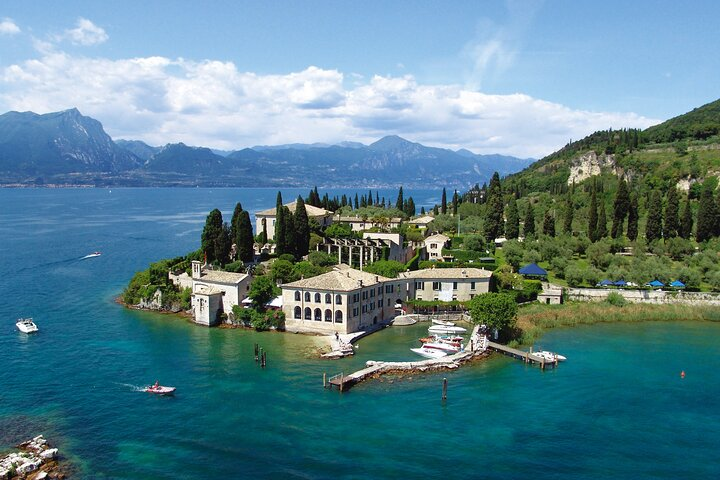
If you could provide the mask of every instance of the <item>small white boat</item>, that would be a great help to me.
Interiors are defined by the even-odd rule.
[[[27,334],[36,332],[39,330],[35,323],[33,322],[32,318],[27,318],[25,319],[19,319],[16,323],[16,327],[22,332]]]
[[[464,327],[454,326],[434,325],[428,328],[429,333],[434,334],[458,334],[468,332]]]
[[[553,352],[547,351],[539,351],[535,352],[531,352],[535,355],[544,359],[551,362],[560,361],[565,361],[566,357]]]
[[[151,385],[144,388],[143,391],[150,393],[161,395],[168,395],[173,394],[176,389],[175,387],[162,386],[156,381],[154,385]]]
[[[90,253],[92,254],[85,255],[82,259],[86,259],[96,257],[101,256],[101,252],[95,251],[97,252]]]
[[[448,355],[448,353],[442,350],[429,348],[425,348],[425,346],[418,348],[411,348],[411,352],[412,351],[417,354],[427,358],[440,358]]]
[[[432,322],[434,325],[449,326],[455,326],[455,324],[454,322],[438,320],[437,319],[433,319]]]
[[[433,342],[429,342],[423,344],[422,348],[439,350],[451,354],[458,353],[462,349],[462,345],[457,343],[452,343],[440,341]]]

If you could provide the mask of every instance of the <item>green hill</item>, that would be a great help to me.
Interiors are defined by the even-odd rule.
[[[609,130],[597,131],[580,140],[569,143],[559,150],[539,160],[526,169],[505,179],[505,185],[521,196],[536,192],[546,192],[552,194],[564,193],[574,182],[579,184],[589,177],[588,172],[591,163],[588,159],[594,155],[598,158],[597,164],[601,166],[602,174],[614,176],[622,175],[630,181],[641,191],[654,188],[666,188],[682,179],[691,183],[702,182],[709,173],[720,172],[720,99],[642,131],[637,129]]]

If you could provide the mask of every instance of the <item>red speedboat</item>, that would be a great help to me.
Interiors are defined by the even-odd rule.
[[[173,394],[176,389],[175,387],[162,386],[156,381],[154,385],[151,385],[144,388],[144,391],[150,393],[161,395],[166,395]]]

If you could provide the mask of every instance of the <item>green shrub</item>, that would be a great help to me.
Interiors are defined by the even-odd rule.
[[[628,302],[620,293],[616,292],[612,292],[608,294],[608,295],[605,301],[609,304],[617,307],[621,307],[625,306]]]

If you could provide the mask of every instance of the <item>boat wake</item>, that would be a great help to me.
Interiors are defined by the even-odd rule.
[[[133,384],[121,383],[116,382],[116,384],[122,386],[126,387],[132,391],[137,392],[144,392],[146,387],[144,386],[138,386]]]

